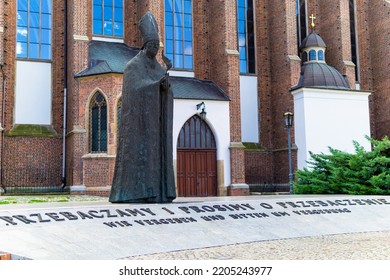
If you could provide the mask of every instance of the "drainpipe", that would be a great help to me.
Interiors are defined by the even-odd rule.
[[[4,171],[3,173],[4,167],[4,162],[5,142],[5,101],[6,93],[5,95],[6,83],[6,79],[4,70],[4,66],[1,62],[0,64],[0,68],[2,73],[2,117],[1,124],[3,125],[1,133],[2,141],[1,152],[1,156],[0,169],[1,167],[0,174],[0,189],[1,187],[3,193],[6,193],[6,190],[4,186]]]
[[[63,107],[63,141],[62,146],[63,144],[62,151],[63,156],[62,161],[62,191],[63,191],[66,185],[66,148],[67,114],[67,83],[68,85],[67,78],[68,71],[67,62],[67,32],[68,26],[67,14],[68,6],[67,2],[69,1],[64,1],[64,22],[65,26],[64,31],[64,84]]]

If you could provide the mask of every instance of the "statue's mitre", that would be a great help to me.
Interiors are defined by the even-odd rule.
[[[156,21],[153,15],[148,11],[141,19],[139,23],[139,28],[141,32],[143,43],[143,45],[149,41],[154,40],[159,40],[158,31],[158,26]]]

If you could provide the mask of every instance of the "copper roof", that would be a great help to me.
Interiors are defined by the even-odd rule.
[[[300,46],[300,50],[310,47],[321,47],[326,48],[326,45],[322,38],[317,34],[313,31],[302,41],[302,42]]]
[[[304,87],[324,88],[329,89],[342,89],[347,90],[351,89],[351,88],[346,78],[339,71],[332,67],[324,63],[313,62],[302,65],[301,74],[298,84],[292,88],[292,90]]]

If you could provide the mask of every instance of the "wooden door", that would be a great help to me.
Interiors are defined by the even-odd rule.
[[[177,152],[177,173],[178,195],[182,197],[194,197],[215,196],[217,195],[216,160],[216,151],[214,150],[204,151],[206,150],[195,151],[179,149]]]
[[[215,140],[211,130],[205,122],[197,116],[193,116],[186,123],[179,134],[177,156],[177,173],[178,195],[182,197],[211,196],[216,196],[217,194],[216,148],[215,144]]]

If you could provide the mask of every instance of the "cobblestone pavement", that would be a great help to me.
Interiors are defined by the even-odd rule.
[[[150,260],[226,260],[234,259],[239,260],[341,260],[390,260],[390,231],[384,231],[382,232],[372,232],[332,235],[278,240],[239,244],[192,250],[188,250],[148,255],[125,258],[127,259]]]

